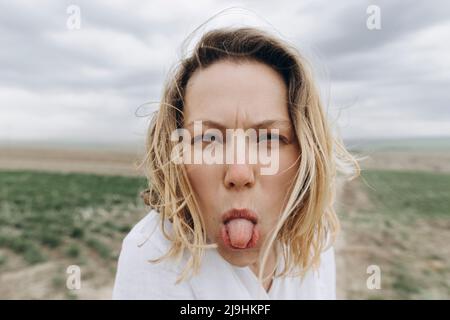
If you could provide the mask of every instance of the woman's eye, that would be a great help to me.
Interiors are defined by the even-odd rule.
[[[274,143],[277,141],[279,146],[281,141],[282,144],[289,144],[289,140],[285,136],[274,133],[272,133],[268,132],[270,133],[259,135],[258,138],[258,142],[256,143],[259,143],[266,140],[269,144]]]
[[[266,133],[268,134],[263,134],[258,137],[258,142],[260,142],[264,140],[272,141],[274,140],[278,140],[278,141],[282,140],[282,137],[280,135],[272,133]]]
[[[194,144],[198,142],[207,142],[211,143],[216,142],[220,142],[220,138],[214,135],[208,134],[204,134],[196,136],[192,139],[192,143]]]

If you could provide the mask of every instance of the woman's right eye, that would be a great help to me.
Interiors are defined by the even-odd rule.
[[[191,140],[191,144],[194,144],[199,142],[212,143],[218,141],[216,142],[220,142],[220,138],[215,135],[209,134],[201,134],[203,135],[198,135]]]

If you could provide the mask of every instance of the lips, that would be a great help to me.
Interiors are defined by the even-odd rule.
[[[221,230],[221,236],[224,243],[228,248],[235,250],[249,249],[255,247],[259,238],[259,231],[257,227],[258,217],[256,213],[248,209],[233,209],[226,212],[222,215],[222,220],[223,224]]]

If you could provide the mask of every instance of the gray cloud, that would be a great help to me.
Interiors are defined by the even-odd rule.
[[[326,6],[317,7],[314,13],[318,18],[318,22],[325,22],[320,29],[321,33],[317,36],[320,41],[317,45],[321,52],[328,57],[334,57],[340,55],[348,55],[350,52],[355,54],[370,51],[395,41],[400,41],[405,36],[416,32],[427,27],[443,22],[448,21],[449,17],[450,9],[446,1],[435,1],[431,4],[416,0],[407,2],[395,1],[346,1],[344,6],[327,13]],[[381,31],[375,31],[369,30],[366,26],[367,17],[366,10],[369,5],[376,5],[380,8],[382,27]]]
[[[340,115],[339,122],[345,137],[408,136],[450,134],[450,91],[450,45],[444,41],[450,37],[450,5],[444,1],[429,3],[421,1],[347,1],[343,3],[333,3],[322,1],[286,1],[276,9],[270,1],[239,1],[232,3],[216,0],[201,0],[195,6],[182,1],[173,4],[166,1],[131,1],[126,4],[103,1],[78,1],[82,21],[81,30],[67,30],[67,8],[72,2],[40,2],[39,6],[22,1],[0,3],[0,123],[0,140],[53,139],[142,142],[145,131],[146,118],[137,118],[134,113],[139,105],[150,100],[158,100],[167,70],[176,60],[181,41],[197,26],[214,14],[231,5],[240,5],[253,11],[279,31],[284,37],[314,60],[314,54],[318,54],[318,69],[323,66],[329,73],[329,82],[320,77],[320,83],[328,95],[324,97],[331,117]],[[366,29],[367,5],[376,4],[381,8],[381,30]],[[232,20],[229,12],[222,17],[224,23]],[[241,11],[241,18],[250,12]],[[233,11],[234,16],[239,16],[239,11]]]

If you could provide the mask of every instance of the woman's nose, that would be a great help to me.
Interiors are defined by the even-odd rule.
[[[255,182],[255,178],[253,169],[253,165],[243,164],[228,164],[224,180],[225,187],[229,189],[234,189],[249,188],[253,186]]]

